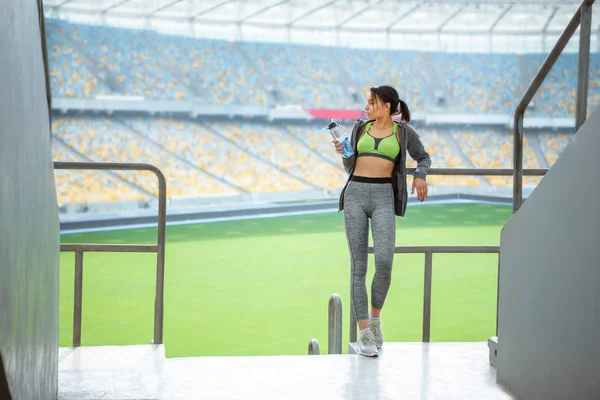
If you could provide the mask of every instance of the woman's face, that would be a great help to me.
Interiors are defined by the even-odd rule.
[[[378,119],[385,118],[386,115],[389,115],[388,105],[381,102],[381,100],[370,91],[369,90],[367,98],[367,103],[365,107],[365,111],[368,119]]]

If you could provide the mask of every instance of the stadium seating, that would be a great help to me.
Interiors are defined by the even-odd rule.
[[[356,86],[366,92],[371,85],[390,84],[396,87],[413,112],[440,111],[433,92],[440,90],[449,95],[444,112],[511,115],[524,87],[521,67],[526,66],[530,75],[535,74],[546,55],[530,54],[522,55],[525,64],[519,64],[519,56],[512,54],[459,54],[390,50],[372,50],[269,43],[231,42],[168,35],[150,31],[77,24],[52,19],[47,25],[52,93],[55,97],[92,98],[104,94],[140,95],[149,99],[188,100],[201,104],[266,106],[271,100],[266,84],[278,90],[277,101],[309,108],[359,108],[346,86]],[[321,131],[325,122],[268,123],[264,121],[226,121],[209,118],[193,120],[119,115],[108,116],[54,117],[55,159],[78,159],[82,157],[100,161],[144,161],[161,166],[169,180],[169,197],[226,195],[243,192],[260,193],[317,189],[337,190],[347,178],[340,159],[333,150],[330,137]],[[512,136],[501,128],[417,127],[425,146],[432,155],[434,167],[461,167],[510,168],[512,164]],[[56,172],[60,204],[141,200],[157,193],[156,179],[152,174],[134,172],[102,173]],[[541,116],[568,117],[575,114],[577,54],[566,53],[560,57],[539,93],[540,106],[534,113]],[[541,132],[537,136],[547,163],[553,164],[572,135]],[[600,54],[593,53],[590,63],[589,111],[600,104]],[[471,177],[432,177],[428,181],[432,186],[482,186],[487,181]],[[540,164],[526,140],[524,167],[539,168]],[[493,185],[511,185],[511,177],[490,177],[486,180]],[[525,184],[536,184],[540,178],[525,177]],[[102,76],[107,72],[114,82]]]
[[[167,150],[186,159],[201,169],[207,171],[218,178],[226,180],[248,192],[259,193],[310,189],[307,185],[297,180],[285,175],[275,167],[264,162],[231,144],[205,127],[196,123],[180,120],[129,118],[123,121],[137,132],[149,138],[162,146]],[[269,179],[263,178],[269,175]]]
[[[398,91],[400,95],[407,103],[410,109],[425,111],[430,110],[432,103],[431,99],[432,87],[427,71],[423,66],[426,61],[419,52],[411,51],[394,51],[338,48],[335,51],[353,81],[360,85],[366,94],[370,86],[376,86],[386,84],[394,86]]]
[[[483,114],[511,114],[516,106],[518,99],[522,93],[522,88],[516,55],[490,54],[486,55],[476,54],[465,54],[431,53],[429,56],[436,74],[442,86],[450,95],[453,100],[448,105],[448,110],[455,112],[465,112]]]
[[[286,103],[302,105],[308,108],[352,108],[351,98],[344,88],[339,78],[340,73],[322,48],[314,46],[306,46],[286,44],[240,43],[240,47],[253,59],[267,79],[279,90],[284,94]]]
[[[323,156],[310,150],[294,139],[285,125],[270,125],[258,123],[246,123],[242,125],[235,123],[206,123],[207,127],[229,139],[248,152],[256,155],[279,167],[284,171],[297,179],[304,180],[315,188],[332,189],[338,188],[344,177],[345,172],[340,168],[335,166],[335,155]],[[328,138],[324,139],[327,143]]]
[[[243,104],[264,105],[268,102],[266,93],[258,84],[258,71],[247,63],[239,53],[235,51],[234,44],[221,41],[200,40],[182,37],[161,35],[156,33],[146,32],[146,37],[158,46],[170,68],[191,79],[194,84],[200,89],[204,100],[211,104]]]
[[[469,158],[475,167],[482,168],[512,168],[513,152],[513,144],[512,137],[508,131],[500,131],[496,129],[488,128],[470,128],[468,131],[454,128],[449,131],[461,149]],[[523,153],[524,159],[523,164],[524,168],[540,168],[540,165],[533,151],[528,144],[527,138],[525,136]],[[487,178],[491,184],[501,186],[512,185],[512,177],[491,176]],[[541,177],[524,177],[524,184],[534,185],[540,182]]]
[[[227,195],[241,192],[260,193],[318,189],[339,190],[347,177],[339,157],[331,146],[331,138],[321,130],[324,122],[294,123],[284,125],[237,121],[233,123],[216,120],[195,121],[138,117],[119,117],[111,118],[80,116],[55,118],[52,129],[55,136],[54,160],[77,160],[85,158],[98,161],[125,161],[148,162],[160,166],[168,178],[169,197]],[[458,128],[415,126],[426,148],[432,156],[433,167],[457,167],[512,168],[512,137],[510,131],[490,128]],[[78,204],[82,202],[139,200],[157,192],[156,179],[151,173],[117,172],[122,181],[109,174],[91,173],[79,176],[75,173],[57,172],[60,204]],[[542,151],[550,165],[554,162],[572,135],[541,132],[538,136]],[[429,176],[428,181],[431,186],[481,186],[486,182],[474,177],[457,177]],[[524,168],[541,168],[526,138],[524,153]],[[494,185],[510,185],[512,177],[487,177],[488,182]],[[539,183],[540,177],[525,177],[524,184],[533,185]],[[411,167],[414,163],[409,157],[407,164]]]
[[[455,168],[466,168],[470,167],[450,146],[448,143],[452,139],[447,131],[443,133],[439,130],[428,128],[421,128],[417,127],[421,140],[432,159],[432,168],[440,168],[444,167]],[[454,186],[458,187],[471,186],[478,186],[482,185],[481,180],[471,176],[429,176],[427,179],[429,184],[435,186]],[[413,164],[409,157],[407,164]]]
[[[241,42],[236,43],[161,34],[149,31],[68,23],[53,19],[48,25],[48,42],[53,95],[86,99],[111,92],[108,85],[87,67],[82,58],[95,62],[100,71],[108,71],[116,80],[120,94],[145,96],[150,99],[193,100],[209,104],[267,105],[269,101],[266,84],[279,91],[278,102],[300,105],[307,108],[360,108],[347,89],[348,85],[360,87],[365,93],[371,85],[390,84],[396,87],[411,109],[427,112],[441,108],[451,112],[487,114],[511,114],[524,89],[518,56],[514,54],[475,54],[339,48],[329,49],[313,45]],[[565,53],[559,58],[539,92],[540,105],[535,114],[559,117],[574,117],[577,76],[577,54]],[[589,112],[600,104],[600,54],[593,52],[590,63]],[[524,59],[530,76],[534,76],[547,54],[525,54]],[[435,104],[434,92],[447,93],[446,106]]]
[[[574,117],[576,109],[576,96],[578,61],[578,53],[563,53],[558,59],[554,65],[545,81],[540,89],[540,96],[544,104],[543,114],[558,117]],[[600,54],[596,53],[592,53],[590,59],[590,66],[588,96],[588,116],[600,103]],[[528,55],[530,70],[532,76],[536,73],[545,59],[545,55]]]
[[[122,86],[124,94],[130,95],[143,96],[150,99],[162,99],[179,100],[189,97],[188,90],[170,74],[168,70],[161,62],[160,53],[155,51],[146,39],[133,31],[110,27],[75,24],[64,24],[64,31],[99,67],[110,72]]]
[[[75,49],[58,36],[53,28],[48,28],[48,53],[50,68],[49,73],[51,81],[52,96],[74,98],[92,98],[98,95],[107,94],[111,92],[86,66],[81,57]]]
[[[119,121],[98,117],[78,117],[74,118],[56,118],[53,123],[53,134],[60,140],[76,152],[94,161],[115,162],[147,162],[161,167],[168,181],[168,197],[208,196],[232,194],[239,192],[226,184],[196,169],[140,136],[136,134]],[[158,190],[156,177],[150,172],[129,172],[117,172],[122,178],[150,193],[157,194]]]
[[[566,146],[573,136],[572,134],[568,134],[563,132],[557,133],[542,133],[538,134],[541,144],[542,150],[544,154],[549,165],[553,165],[564,148]]]
[[[97,171],[63,170],[55,170],[55,176],[58,206],[70,204],[86,204],[145,200],[151,197],[150,195],[142,192],[129,185],[107,172]],[[59,161],[78,162],[86,160],[82,157],[69,150],[66,146],[55,139],[52,144],[53,154],[53,161]]]

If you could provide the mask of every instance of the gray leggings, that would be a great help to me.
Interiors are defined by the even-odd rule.
[[[371,305],[378,309],[382,309],[390,286],[396,233],[392,183],[370,183],[352,180],[349,184],[344,195],[344,217],[345,231],[351,259],[351,297],[356,319],[361,320],[368,319],[368,297],[366,283],[366,278],[368,259],[369,218],[371,219],[375,265],[375,274],[372,282],[371,293]],[[360,180],[373,181],[365,178]]]

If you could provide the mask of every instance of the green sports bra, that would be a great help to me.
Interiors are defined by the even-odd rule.
[[[400,146],[396,136],[398,123],[394,122],[392,134],[383,138],[375,138],[368,133],[373,122],[369,122],[365,128],[365,132],[359,140],[357,144],[358,157],[365,156],[371,156],[383,158],[395,163],[395,161],[400,152]]]

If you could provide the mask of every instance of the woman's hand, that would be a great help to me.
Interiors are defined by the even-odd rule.
[[[343,155],[344,151],[344,146],[336,140],[333,140],[332,142],[334,146],[337,153],[341,155]]]
[[[416,188],[417,193],[417,197],[420,202],[423,202],[427,196],[428,191],[427,184],[426,180],[425,180],[421,178],[414,178],[413,181],[411,194],[414,194]]]

